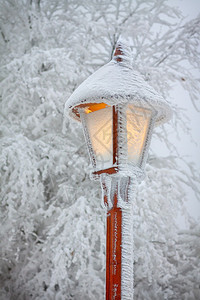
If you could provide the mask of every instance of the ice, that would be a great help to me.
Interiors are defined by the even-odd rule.
[[[133,299],[134,291],[134,263],[133,265],[134,259],[134,252],[133,219],[133,212],[131,202],[129,206],[130,207],[124,208],[122,210],[122,274],[121,276],[122,280],[121,282],[122,300],[131,300]]]

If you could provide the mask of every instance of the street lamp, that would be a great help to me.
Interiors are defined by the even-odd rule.
[[[110,62],[102,67],[89,77],[75,90],[66,103],[66,108],[71,116],[82,123],[85,136],[93,169],[90,177],[95,180],[100,179],[102,188],[104,204],[107,210],[106,267],[106,300],[117,299],[133,299],[133,250],[132,213],[133,193],[135,188],[135,184],[143,178],[145,165],[152,133],[154,126],[161,124],[170,118],[171,112],[170,107],[160,95],[151,87],[148,84],[139,73],[134,70],[132,66],[130,47],[119,41],[116,47],[113,58]]]

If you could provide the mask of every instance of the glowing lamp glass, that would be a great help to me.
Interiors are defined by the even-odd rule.
[[[113,161],[113,152],[112,129],[112,107],[106,107],[106,104],[103,103],[91,106],[84,109],[84,120],[87,131],[88,137],[90,141],[92,149],[89,149],[89,151],[94,157],[95,163],[98,170],[112,167]]]
[[[127,127],[126,126],[127,134],[127,158],[129,162],[130,162],[136,166],[140,167],[143,159],[149,131],[152,117],[152,111],[148,109],[134,106],[134,105],[129,104],[127,107],[126,113]]]
[[[88,106],[81,107],[79,111],[85,134],[90,157],[95,171],[105,171],[111,168],[123,169],[128,167],[128,165],[142,169],[145,164],[153,126],[155,119],[155,112],[151,109],[136,106],[132,104],[123,105],[109,106],[104,103],[99,103],[95,104],[88,104]]]

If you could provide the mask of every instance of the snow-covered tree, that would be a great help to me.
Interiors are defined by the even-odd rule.
[[[132,48],[134,65],[149,83],[168,100],[172,102],[174,114],[171,124],[155,130],[154,139],[165,146],[165,158],[158,149],[152,148],[146,168],[146,178],[138,188],[134,205],[135,275],[135,299],[199,299],[200,237],[199,225],[189,216],[184,204],[187,199],[188,186],[200,199],[199,174],[194,164],[179,154],[172,139],[174,135],[190,134],[186,114],[176,103],[176,99],[169,99],[169,93],[176,82],[190,94],[191,106],[199,110],[199,79],[194,76],[192,71],[199,68],[200,17],[186,22],[178,9],[169,5],[169,1],[163,0],[89,0],[85,1],[33,0],[9,0],[0,2],[0,98],[1,142],[0,163],[1,185],[0,292],[0,300],[15,299],[103,299],[105,274],[105,213],[101,206],[100,183],[90,181],[88,172],[89,160],[81,127],[63,115],[65,102],[74,89],[95,70],[110,60],[117,41],[120,36],[129,40]],[[180,232],[176,220],[178,213],[182,213],[188,220],[188,229]]]

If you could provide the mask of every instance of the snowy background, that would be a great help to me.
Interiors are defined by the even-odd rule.
[[[188,135],[182,135],[179,141],[176,140],[176,146],[179,150],[182,155],[187,155],[193,161],[200,170],[200,132],[199,134],[200,120],[199,111],[189,105],[190,101],[188,92],[183,89],[178,83],[171,93],[171,97],[173,97],[182,108],[183,106],[189,116],[189,122],[192,133],[193,139],[193,143],[188,137]],[[171,4],[176,5],[180,8],[184,15],[187,20],[190,20],[197,17],[200,12],[200,3],[198,0],[194,0],[190,2],[186,0],[180,1],[171,1]],[[188,210],[192,216],[196,218],[197,221],[200,216],[200,204],[193,192],[191,191],[187,197],[188,200],[186,204]],[[192,70],[195,77],[199,77],[199,69],[195,70]],[[180,225],[184,227],[185,225],[184,220],[180,219]],[[184,104],[182,99],[185,99]]]
[[[135,299],[200,299],[200,229],[198,220],[200,203],[199,169],[200,165],[199,156],[199,90],[199,52],[200,30],[199,1],[145,0],[132,1],[118,0],[59,1],[55,0],[20,1],[10,0],[0,2],[0,107],[1,133],[0,148],[1,204],[0,216],[1,220],[0,255],[0,300],[59,299],[103,299],[105,275],[105,212],[101,205],[101,192],[99,182],[91,182],[89,178],[89,160],[82,130],[79,124],[63,116],[65,102],[77,86],[92,73],[110,60],[117,41],[120,36],[129,40],[132,47],[133,61],[144,78],[151,85],[172,105],[174,111],[173,118],[169,123],[155,130],[146,168],[146,178],[138,188],[134,205],[135,277]]]

